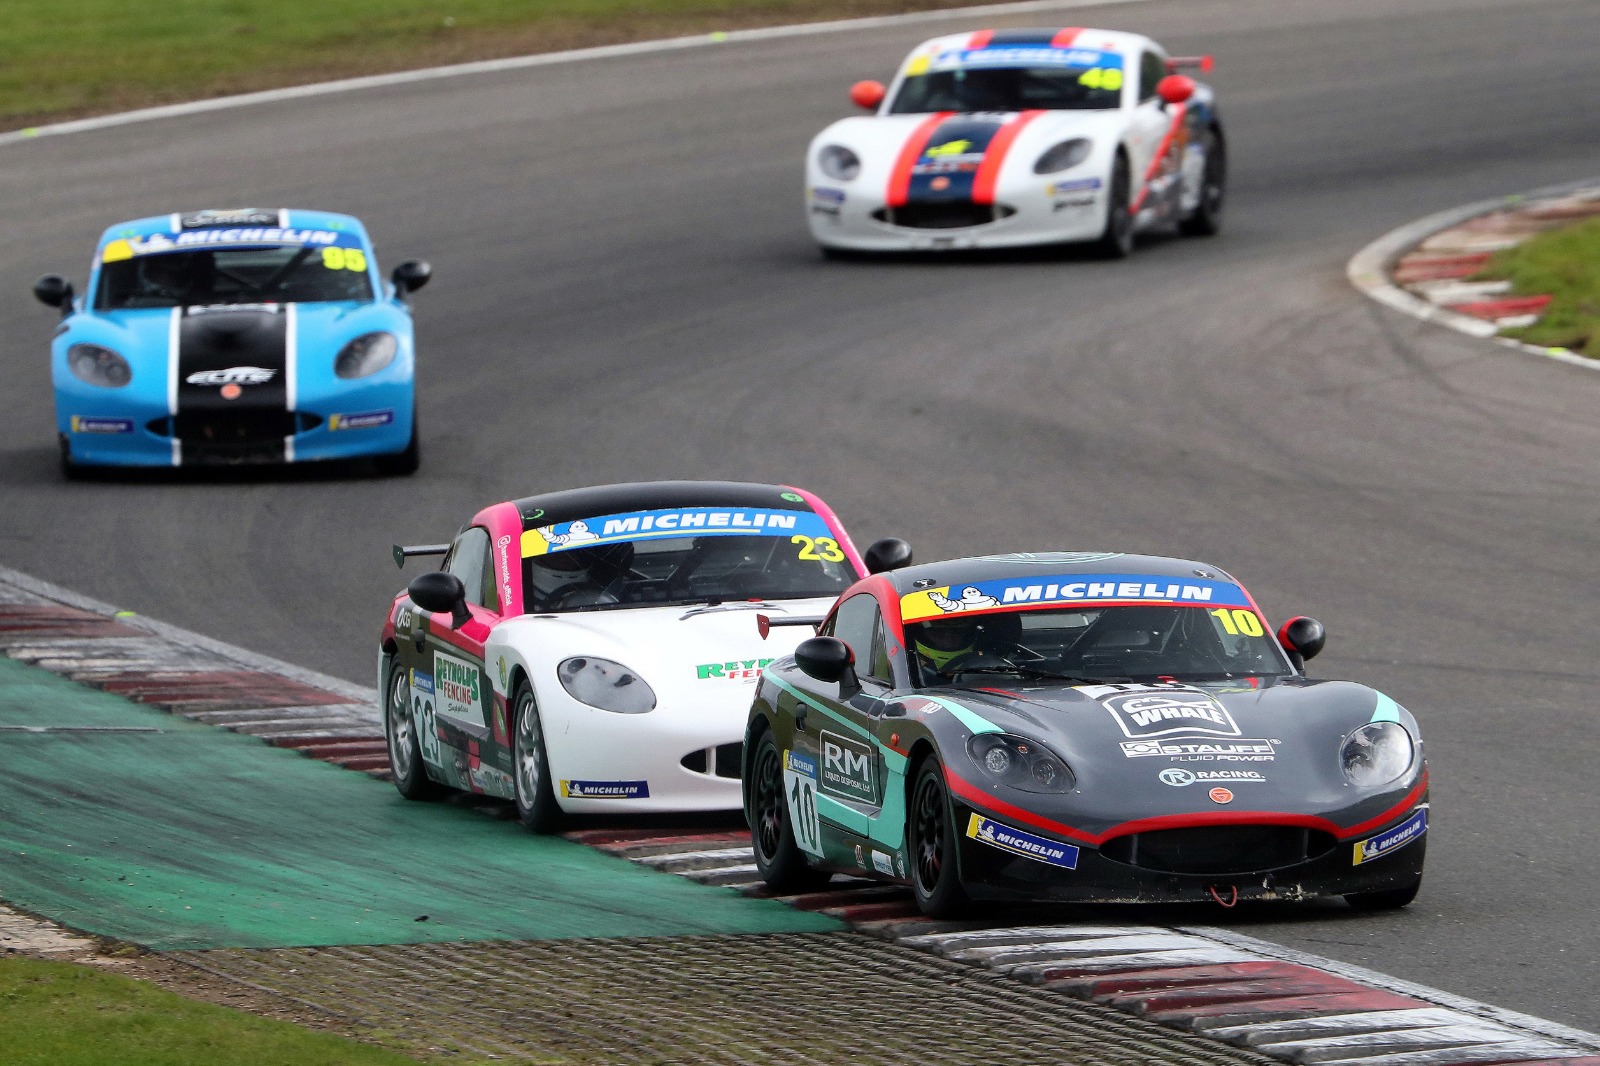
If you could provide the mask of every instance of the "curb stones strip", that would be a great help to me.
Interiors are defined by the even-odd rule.
[[[824,891],[778,898],[789,905],[839,918],[859,932],[1256,1051],[1283,1062],[1332,1066],[1557,1066],[1600,1066],[1600,1037],[1217,928],[1054,924],[1010,926],[926,920],[903,888],[857,878],[836,878]],[[0,567],[0,652],[74,680],[376,776],[388,776],[377,691],[299,668],[127,612]],[[656,870],[766,898],[746,832],[657,829],[579,829],[565,837]]]

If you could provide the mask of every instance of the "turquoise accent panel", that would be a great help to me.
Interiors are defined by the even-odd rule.
[[[1374,723],[1379,722],[1400,722],[1399,707],[1393,700],[1382,693],[1377,693],[1377,704],[1370,721]]]
[[[994,733],[1003,732],[1000,728],[959,703],[938,696],[924,695],[925,699],[935,703],[947,710],[953,715],[973,734]]]
[[[815,796],[818,815],[843,828],[864,836],[871,836],[872,819],[846,804],[820,793]]]

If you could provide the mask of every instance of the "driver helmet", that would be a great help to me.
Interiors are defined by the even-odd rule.
[[[209,249],[152,255],[142,260],[140,264],[143,279],[147,286],[164,295],[185,303],[200,302],[210,298],[216,272],[214,255]]]
[[[912,637],[915,649],[922,659],[936,669],[941,669],[959,657],[975,651],[978,626],[975,620],[956,617],[920,622],[914,627]]]

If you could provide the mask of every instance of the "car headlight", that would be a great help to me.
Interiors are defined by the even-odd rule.
[[[557,668],[557,675],[566,692],[581,703],[614,713],[637,714],[649,712],[656,706],[656,695],[647,683],[629,668],[610,660],[594,657],[574,657],[561,662]]]
[[[1087,159],[1092,149],[1092,142],[1085,138],[1074,138],[1055,145],[1043,153],[1034,165],[1034,172],[1041,175],[1050,174],[1065,170],[1075,166]]]
[[[346,344],[337,356],[334,367],[337,376],[346,379],[361,378],[380,371],[392,362],[398,350],[398,342],[394,335],[386,332],[373,332],[358,337]]]
[[[116,388],[127,385],[131,379],[131,368],[126,359],[113,350],[93,344],[80,343],[70,346],[67,355],[69,368],[74,377],[89,384],[103,387]]]
[[[1013,788],[1033,793],[1068,793],[1075,787],[1075,779],[1065,762],[1037,742],[1009,734],[986,733],[973,736],[968,743],[969,754],[981,770],[990,777]]]
[[[1414,759],[1414,743],[1406,728],[1394,722],[1375,722],[1363,726],[1351,733],[1344,741],[1341,750],[1341,761],[1344,774],[1352,784],[1366,788],[1378,787],[1397,779],[1408,770]]]
[[[859,157],[851,150],[842,146],[830,145],[822,148],[818,155],[818,166],[828,177],[842,181],[854,180],[860,173],[861,165]]]

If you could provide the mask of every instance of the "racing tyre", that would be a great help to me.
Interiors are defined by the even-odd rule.
[[[556,800],[535,697],[528,683],[523,681],[518,684],[514,696],[513,752],[515,801],[518,818],[525,827],[538,834],[551,834],[559,827],[561,812]]]
[[[913,894],[919,909],[930,918],[946,918],[958,916],[970,905],[959,879],[957,856],[957,837],[952,810],[944,780],[942,765],[936,756],[929,756],[921,765],[915,779],[908,829]]]
[[[83,471],[81,466],[73,461],[71,454],[70,442],[65,434],[59,434],[59,468],[61,476],[67,480],[80,480],[83,476]]]
[[[762,732],[752,765],[751,810],[752,843],[757,869],[767,886],[778,894],[794,894],[819,889],[831,879],[831,873],[812,868],[796,844],[786,802],[782,756],[770,731]]]
[[[423,761],[412,711],[410,686],[405,669],[392,656],[389,661],[389,683],[384,716],[386,745],[393,782],[401,795],[410,800],[424,800],[437,797],[443,790],[441,786],[429,778]]]
[[[1205,161],[1200,201],[1193,213],[1179,223],[1180,232],[1186,236],[1214,236],[1221,228],[1226,178],[1226,152],[1224,143],[1215,129],[1209,129],[1204,138]]]
[[[1104,259],[1124,259],[1133,251],[1133,217],[1130,209],[1131,181],[1128,161],[1120,151],[1115,160],[1108,188],[1108,203],[1107,220],[1101,237],[1095,243],[1094,248]]]
[[[408,476],[414,474],[420,466],[420,445],[418,428],[415,419],[407,448],[402,452],[378,456],[375,461],[377,472],[383,476]]]

